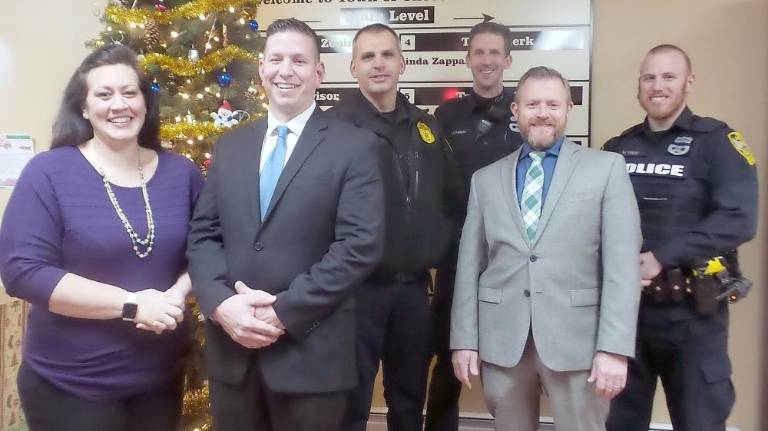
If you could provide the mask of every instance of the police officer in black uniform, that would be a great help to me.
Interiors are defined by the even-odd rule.
[[[384,256],[380,265],[357,292],[357,331],[358,387],[349,394],[343,426],[343,431],[365,431],[369,413],[374,382],[381,359],[384,378],[384,394],[388,409],[387,417],[388,429],[392,431],[422,431],[422,413],[426,392],[428,368],[431,351],[431,313],[427,293],[429,271],[441,261],[448,244],[451,226],[443,208],[445,145],[434,118],[412,105],[397,89],[398,80],[405,67],[397,34],[390,28],[381,24],[373,24],[359,30],[354,39],[351,73],[358,81],[361,90],[332,110],[339,118],[375,132],[382,143],[382,165],[386,202],[386,236]]]
[[[436,360],[430,383],[425,431],[456,431],[458,427],[458,403],[461,387],[453,372],[449,347],[450,315],[460,230],[466,215],[471,175],[477,170],[511,153],[523,143],[510,109],[514,95],[512,90],[503,88],[503,72],[512,64],[511,49],[511,33],[507,27],[493,22],[485,22],[475,25],[470,32],[466,61],[473,74],[473,91],[466,96],[447,101],[436,110],[435,115],[445,133],[452,152],[449,181],[452,194],[446,203],[449,214],[454,221],[454,230],[451,247],[437,274],[433,309],[435,313],[435,330],[434,345]]]
[[[734,249],[755,236],[758,206],[755,159],[739,133],[718,120],[693,115],[685,103],[694,79],[689,58],[681,48],[671,45],[660,45],[650,51],[642,62],[638,86],[638,100],[647,114],[646,120],[609,141],[603,149],[624,154],[639,204],[644,242],[640,260],[643,289],[639,318],[636,360],[630,362],[627,387],[612,403],[607,426],[608,431],[648,430],[657,378],[661,378],[674,429],[678,431],[723,431],[736,396],[730,379],[731,367],[727,351],[728,321],[727,295],[719,295],[730,286],[743,286],[745,281],[740,275]]]

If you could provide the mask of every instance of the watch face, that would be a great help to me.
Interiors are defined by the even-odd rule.
[[[123,319],[130,320],[134,319],[136,317],[138,306],[136,303],[124,303],[123,305],[122,314],[121,316]]]

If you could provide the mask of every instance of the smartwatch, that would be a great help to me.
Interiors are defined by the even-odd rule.
[[[136,317],[138,309],[137,298],[136,293],[132,292],[127,292],[124,301],[122,308],[121,316],[122,320],[129,321],[133,321]]]

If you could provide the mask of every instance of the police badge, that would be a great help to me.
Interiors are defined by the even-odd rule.
[[[690,150],[690,145],[693,141],[693,138],[689,136],[679,136],[675,138],[673,143],[668,146],[667,151],[670,155],[681,156],[687,154]]]

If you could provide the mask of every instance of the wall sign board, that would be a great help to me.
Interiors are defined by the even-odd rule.
[[[321,47],[321,57],[326,66],[326,77],[322,88],[316,92],[316,102],[322,107],[329,107],[338,103],[357,86],[349,71],[353,36],[360,27],[375,22],[387,24],[398,33],[407,68],[400,80],[400,91],[416,104],[430,110],[449,98],[465,94],[472,87],[471,74],[465,62],[470,27],[480,22],[493,21],[509,26],[513,36],[512,50],[513,64],[504,74],[505,86],[515,87],[520,76],[530,67],[544,65],[557,69],[570,81],[575,106],[570,115],[567,133],[570,138],[588,145],[590,104],[591,6],[590,0],[549,0],[543,1],[513,0],[264,0],[259,10],[259,20],[264,28],[276,18],[295,17],[308,23],[319,35]]]

